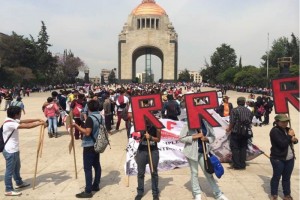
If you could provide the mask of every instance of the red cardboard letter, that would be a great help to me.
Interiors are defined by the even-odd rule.
[[[201,127],[200,119],[202,118],[206,120],[211,126],[216,127],[221,125],[208,113],[207,109],[212,109],[217,107],[218,106],[217,93],[214,91],[209,91],[211,92],[207,92],[188,94],[184,95],[186,104],[188,123],[188,125],[190,129],[196,129]],[[208,102],[203,104],[197,105],[196,104],[194,100],[198,98],[208,98]]]
[[[150,112],[153,111],[161,110],[162,106],[162,102],[161,95],[159,94],[152,94],[154,95],[136,96],[131,97],[131,102],[134,126],[135,132],[142,131],[146,130],[146,124],[145,119],[147,118],[155,127],[159,129],[164,128],[163,124]],[[154,102],[148,107],[143,107],[142,105],[142,101],[144,100],[148,100]]]
[[[299,112],[299,100],[296,96],[300,95],[299,94],[299,77],[287,77],[289,78],[274,79],[272,82],[273,96],[275,112],[276,114],[289,113],[288,102],[289,101]]]

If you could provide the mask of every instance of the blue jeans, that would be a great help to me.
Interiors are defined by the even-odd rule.
[[[48,117],[48,133],[57,133],[57,117],[55,116],[53,117]],[[51,131],[51,130],[53,126],[53,131]]]
[[[20,175],[20,170],[21,166],[19,152],[12,153],[8,153],[8,152],[4,150],[3,153],[3,155],[6,161],[5,181],[5,191],[8,192],[12,191],[14,190],[12,182],[12,177],[13,177],[16,183],[16,185],[20,185],[23,183],[22,179]]]
[[[294,159],[286,160],[279,160],[272,158],[270,158],[273,170],[273,176],[272,176],[270,184],[271,188],[271,195],[278,195],[278,190],[279,182],[282,175],[282,183],[283,191],[284,195],[290,195],[291,191],[290,186],[290,179],[294,166]]]
[[[211,187],[214,195],[216,199],[222,195],[223,194],[220,190],[213,177],[213,175],[206,172],[204,164],[204,157],[202,153],[199,153],[198,156],[198,161],[192,160],[188,158],[186,159],[188,160],[191,172],[191,180],[192,190],[193,196],[195,196],[202,193],[199,183],[198,176],[198,164],[199,164],[206,178],[206,179]]]
[[[91,193],[93,188],[99,188],[100,181],[101,175],[100,155],[100,154],[95,152],[94,149],[94,147],[84,147],[83,152],[83,160],[85,176],[86,185],[85,190],[86,193]],[[95,173],[95,177],[93,182],[92,172],[92,168],[94,168]]]
[[[149,164],[149,155],[148,151],[142,151],[138,150],[136,157],[138,169],[138,173],[137,177],[138,181],[137,194],[143,196],[144,192],[144,181],[146,165]],[[159,194],[158,183],[158,176],[157,169],[159,161],[159,152],[158,150],[154,150],[151,152],[152,154],[153,171],[151,175],[152,187],[152,194],[155,196]]]

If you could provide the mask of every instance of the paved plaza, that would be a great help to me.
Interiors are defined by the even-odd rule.
[[[36,187],[33,191],[32,187],[22,189],[22,196],[18,197],[4,197],[4,183],[5,161],[2,155],[0,158],[0,200],[6,200],[12,199],[31,200],[71,200],[76,199],[75,194],[81,192],[84,188],[85,184],[81,143],[80,139],[75,141],[78,178],[75,178],[75,172],[73,154],[69,154],[68,145],[69,147],[70,137],[64,127],[59,127],[59,138],[49,138],[45,129],[45,136],[43,146],[42,156],[39,160],[36,182]],[[111,200],[133,200],[136,194],[137,181],[135,176],[127,177],[124,171],[124,165],[126,157],[126,150],[127,139],[124,124],[122,120],[120,131],[110,136],[111,144],[111,149],[107,149],[105,153],[101,154],[101,162],[102,170],[101,187],[99,192],[95,193],[92,199]],[[270,189],[270,180],[272,173],[272,168],[269,160],[266,156],[262,155],[251,161],[247,162],[248,165],[246,170],[238,171],[229,169],[229,164],[223,164],[225,172],[221,179],[217,179],[218,184],[229,200],[265,200],[269,199]],[[182,168],[163,172],[159,172],[159,178],[160,200],[187,200],[192,199],[189,168]],[[32,184],[34,175],[38,141],[40,129],[38,126],[37,128],[25,130],[20,130],[21,174],[23,180]],[[47,93],[33,93],[28,97],[22,98],[25,105],[26,115],[22,115],[22,119],[33,118],[40,118],[45,119],[41,109],[42,105],[51,92]],[[270,145],[269,132],[272,125],[260,127],[254,127],[254,134],[253,143],[260,147],[266,154],[270,154]],[[291,179],[291,188],[294,199],[299,199],[299,144],[295,146],[297,159]],[[214,199],[212,192],[208,185],[201,170],[199,170],[199,178],[201,186],[205,194],[201,199]],[[290,105],[290,114],[292,121],[292,127],[299,139],[299,113]],[[147,174],[145,180],[145,195],[143,199],[148,200],[152,199],[150,174]],[[239,93],[232,91],[228,91],[227,94],[235,108],[237,96],[241,96],[248,97],[247,93]],[[4,105],[3,101],[0,113],[0,123],[2,124],[6,116],[6,112],[2,111]],[[280,184],[279,190],[280,200],[282,197],[282,189]],[[273,110],[270,116],[271,122],[275,115]],[[211,88],[203,88],[202,91],[214,90]]]

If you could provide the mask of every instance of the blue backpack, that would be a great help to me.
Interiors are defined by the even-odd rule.
[[[218,158],[214,155],[211,154],[209,158],[210,158],[211,163],[213,166],[215,175],[219,178],[221,178],[221,177],[224,173],[224,169]]]

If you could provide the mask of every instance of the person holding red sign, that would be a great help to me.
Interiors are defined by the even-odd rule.
[[[271,190],[271,200],[278,200],[278,190],[279,182],[282,175],[282,184],[284,196],[283,200],[294,200],[291,196],[290,181],[291,176],[294,166],[295,159],[295,155],[293,145],[298,143],[298,139],[295,136],[295,132],[291,128],[287,127],[288,123],[291,120],[284,114],[279,114],[275,116],[275,122],[276,126],[272,128],[270,132],[271,148],[270,160],[272,165],[273,171],[273,175],[270,182]]]
[[[205,170],[203,145],[202,144],[206,145],[205,149],[210,149],[209,144],[215,140],[215,136],[211,128],[206,128],[204,120],[201,120],[201,126],[202,130],[189,129],[187,125],[181,130],[180,135],[180,141],[185,143],[183,153],[186,157],[189,163],[190,168],[191,172],[191,178],[192,192],[195,200],[201,200],[201,194],[202,192],[199,184],[198,175],[198,166],[199,164],[207,180],[213,191],[214,196],[216,200],[228,200],[226,196],[222,192],[219,188],[212,174],[210,174]]]
[[[137,165],[138,171],[137,179],[138,183],[137,191],[137,195],[134,200],[141,200],[143,196],[144,192],[144,181],[146,165],[148,164],[154,168],[151,170],[152,190],[153,200],[159,200],[158,177],[158,171],[157,169],[159,161],[159,153],[157,145],[158,142],[160,142],[161,136],[161,130],[156,128],[152,123],[147,120],[146,121],[146,131],[141,131],[141,137],[140,142],[137,153],[136,158]],[[143,101],[144,107],[148,107],[149,105],[148,99]],[[150,149],[152,161],[152,165],[151,164],[151,162],[149,154],[149,149]],[[149,140],[149,143],[146,141]]]

